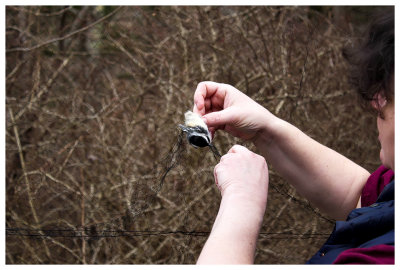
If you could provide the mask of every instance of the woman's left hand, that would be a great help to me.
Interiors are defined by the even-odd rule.
[[[264,213],[267,199],[269,177],[268,174],[268,167],[265,158],[252,152],[245,147],[239,145],[235,145],[229,150],[227,154],[222,157],[219,163],[215,166],[214,173],[215,181],[221,193],[222,197],[227,196],[237,197],[241,201],[247,201],[247,203],[254,203],[254,207],[260,208],[260,210]]]
[[[264,158],[250,151],[242,146],[236,145],[231,148],[227,154],[222,157],[220,163],[215,167],[214,172],[215,180],[218,187],[221,192],[222,198],[220,208],[211,233],[201,253],[197,263],[200,264],[246,264],[253,263],[258,235],[261,227],[266,207],[268,187],[268,170],[266,162]]]

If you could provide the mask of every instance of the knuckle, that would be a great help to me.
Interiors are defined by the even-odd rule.
[[[254,158],[259,162],[263,164],[267,162],[266,161],[264,157],[257,154],[254,154]]]
[[[239,153],[244,153],[247,149],[247,148],[238,144],[235,144],[235,145],[231,147],[230,152]]]
[[[265,161],[265,158],[262,156],[258,154],[254,153],[253,152],[254,157],[258,160],[263,161]]]
[[[224,162],[224,160],[225,162],[228,156],[228,154],[223,155],[220,159],[220,163],[219,161],[218,165]]]
[[[224,167],[222,163],[221,162],[217,164],[214,168],[214,174],[217,175],[221,173],[224,169]]]

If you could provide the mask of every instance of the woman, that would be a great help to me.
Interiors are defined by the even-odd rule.
[[[263,156],[260,156],[239,145],[232,147],[227,154],[223,156],[214,171],[215,181],[222,194],[221,206],[211,233],[198,259],[198,263],[225,263],[232,264],[253,262],[258,234],[262,223],[267,201],[268,185],[268,168],[265,159],[293,186],[314,205],[338,221],[331,236],[319,252],[307,262],[312,263],[394,263],[394,198],[393,194],[394,146],[394,17],[393,11],[380,18],[371,26],[365,43],[352,53],[346,53],[346,57],[357,71],[352,71],[352,80],[361,96],[377,113],[377,124],[381,146],[380,156],[383,166],[371,175],[368,171],[340,154],[316,142],[294,126],[276,117],[263,107],[232,86],[213,82],[203,82],[198,85],[194,97],[194,112],[202,115],[212,134],[217,130],[223,130],[243,139],[252,141]]]

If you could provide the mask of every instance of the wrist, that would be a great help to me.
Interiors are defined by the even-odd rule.
[[[232,189],[226,189],[222,197],[219,213],[223,215],[229,216],[233,218],[237,217],[241,221],[245,221],[249,224],[261,224],[265,213],[267,200],[267,192],[266,192],[260,196],[255,195],[251,196],[246,193],[242,193]]]
[[[284,131],[287,127],[289,123],[277,117],[268,111],[267,111],[260,120],[262,124],[261,127],[252,141],[257,148],[259,149],[267,147],[274,143],[276,139],[280,138]]]

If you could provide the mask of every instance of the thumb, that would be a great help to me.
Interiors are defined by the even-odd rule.
[[[216,127],[216,128],[230,124],[232,124],[236,119],[236,114],[235,110],[231,107],[229,107],[225,109],[220,111],[214,112],[209,113],[203,116],[203,119],[205,123],[206,123],[208,127]]]

